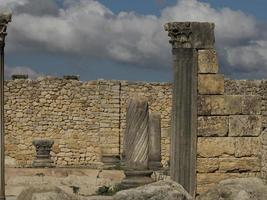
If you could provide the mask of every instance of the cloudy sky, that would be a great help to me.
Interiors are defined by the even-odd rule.
[[[13,19],[8,28],[8,32],[6,48],[6,78],[15,73],[28,73],[32,79],[44,75],[61,76],[65,74],[80,75],[81,80],[92,80],[101,78],[108,79],[140,80],[151,81],[172,81],[171,55],[171,47],[168,42],[167,33],[162,29],[165,23],[171,21],[207,21],[215,23],[216,48],[218,53],[221,71],[228,77],[256,79],[267,78],[267,17],[266,10],[267,0],[157,0],[54,0],[0,0],[0,11],[12,11]]]

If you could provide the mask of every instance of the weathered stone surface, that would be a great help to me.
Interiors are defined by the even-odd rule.
[[[206,49],[213,48],[214,46],[215,39],[214,34],[214,25],[213,23],[201,22],[171,22],[164,25],[165,31],[168,31],[168,35],[170,36],[170,41],[168,41],[172,44],[173,48],[187,48],[202,49]]]
[[[217,158],[198,158],[197,161],[197,172],[202,173],[209,173],[217,171],[219,168],[219,159]]]
[[[219,171],[222,172],[259,172],[260,170],[260,159],[256,157],[251,157],[249,158],[220,158],[219,161]]]
[[[196,152],[197,126],[197,53],[196,49],[186,48],[173,48],[172,52],[173,52],[174,77],[173,88],[172,120],[171,127],[172,133],[171,137],[170,160],[170,172],[171,178],[179,183],[194,197],[195,192]]]
[[[254,177],[258,177],[259,172],[241,173],[221,173],[215,172],[217,173],[198,173],[197,176],[197,183],[198,181],[197,189],[197,193],[200,194],[204,193],[205,192],[211,188],[215,186],[215,184],[219,183],[220,181],[232,178],[239,178]]]
[[[212,94],[224,94],[224,76],[220,74],[198,74],[198,93],[201,94],[207,94],[205,95]]]
[[[209,158],[227,155],[234,155],[235,151],[235,140],[234,142],[233,138],[227,137],[206,137],[208,138],[203,137],[199,137],[198,139],[197,148],[197,152],[199,157]]]
[[[36,158],[33,162],[33,167],[53,167],[53,161],[51,160],[51,156],[50,154],[52,146],[54,143],[54,141],[49,139],[36,139],[34,140],[33,141],[33,145],[35,146],[36,150]]]
[[[198,115],[232,115],[241,114],[242,112],[242,103],[241,105],[242,100],[242,96],[238,95],[199,95],[198,98]]]
[[[241,114],[242,112],[242,103],[241,105],[242,100],[242,96],[240,95],[226,95],[224,96],[225,100],[225,113],[227,114],[234,115]]]
[[[17,200],[64,200],[78,200],[78,198],[72,195],[66,193],[58,187],[49,185],[35,185],[37,186],[32,186],[25,189],[21,192],[17,198]]]
[[[257,115],[261,114],[262,102],[262,97],[257,95],[250,96],[246,95],[247,96],[243,96],[242,103],[242,114],[251,115]]]
[[[258,137],[236,137],[235,140],[235,157],[248,157],[252,156],[256,157],[260,155],[260,151],[261,147],[260,142],[260,138]]]
[[[207,49],[205,50],[198,50],[198,73],[218,73],[218,62],[216,53],[215,49]]]
[[[149,151],[149,112],[148,103],[147,99],[143,98],[130,99],[127,107],[126,122],[126,129],[124,137],[124,152],[125,158],[124,162],[125,162],[124,172],[126,176],[122,182],[121,187],[125,189],[135,187],[149,183],[154,182],[151,178],[152,171],[148,171]]]
[[[161,168],[161,122],[160,113],[158,113],[152,112],[149,117],[149,169],[156,170],[160,168]]]
[[[204,116],[202,117],[198,117],[198,136],[203,136],[207,137],[214,136],[226,136],[228,133],[228,129],[229,123],[228,116]]]
[[[229,116],[229,136],[259,136],[262,130],[262,117],[259,115],[232,115],[234,116]]]
[[[160,181],[154,183],[143,186],[133,189],[125,190],[121,191],[114,195],[114,200],[193,200],[193,199],[186,191],[182,186],[175,182],[171,181]]]
[[[5,156],[5,166],[8,167],[16,167],[16,160],[15,159],[10,157],[11,156]]]
[[[153,172],[152,170],[124,170],[125,177],[122,181],[119,187],[122,189],[126,189],[138,187],[140,186],[154,182],[154,181],[151,177],[151,176]]]
[[[126,129],[124,137],[124,148],[126,163],[127,168],[132,169],[148,169],[148,148],[149,142],[148,137],[149,139],[148,130],[149,117],[148,108],[148,103],[146,99],[131,99],[128,104],[127,110],[126,121]]]
[[[198,200],[215,200],[219,199],[224,200],[263,200],[267,199],[267,185],[263,183],[264,182],[260,179],[256,178],[241,178],[237,179],[230,179],[221,181],[220,183],[203,194],[199,196]]]

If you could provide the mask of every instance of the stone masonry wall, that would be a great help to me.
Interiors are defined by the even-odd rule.
[[[261,150],[262,116],[262,97],[259,91],[260,89],[258,81],[239,82],[228,80],[224,81],[224,76],[218,73],[218,66],[215,50],[200,50],[198,53],[198,65],[199,69],[198,80],[198,131],[197,154],[197,192],[201,193],[220,181],[227,178],[253,176],[259,176],[261,169]],[[243,87],[245,85],[248,87]]]
[[[5,82],[5,122],[6,144],[6,157],[9,164],[18,167],[30,167],[35,155],[35,150],[32,144],[33,139],[40,138],[50,138],[55,141],[52,151],[52,157],[57,167],[80,166],[94,167],[101,165],[101,155],[119,155],[122,151],[123,134],[125,129],[125,121],[127,101],[132,97],[142,96],[148,98],[150,112],[155,111],[161,113],[162,151],[162,164],[167,167],[169,159],[172,91],[171,83],[154,83],[106,80],[89,81],[85,82],[47,77],[34,80],[17,79]],[[262,132],[267,123],[267,80],[250,81],[246,80],[224,80],[224,76],[218,73],[218,64],[215,50],[198,50],[198,130],[197,153],[197,192],[200,193],[223,179],[234,177],[259,176],[266,178],[267,170],[266,131]]]
[[[164,166],[167,165],[169,158],[169,136],[171,101],[171,89],[169,83],[152,83],[103,80],[85,82],[47,77],[39,78],[36,80],[28,80],[22,79],[10,80],[5,82],[5,94],[6,156],[8,164],[18,167],[30,167],[35,156],[35,150],[32,144],[33,139],[40,138],[50,138],[54,140],[52,152],[52,157],[57,167],[76,166],[89,166],[93,167],[101,165],[101,155],[119,155],[122,150],[122,141],[125,125],[126,104],[130,97],[138,95],[148,97],[151,111],[160,111],[162,119],[162,157]]]

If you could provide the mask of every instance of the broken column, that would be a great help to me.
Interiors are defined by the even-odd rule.
[[[35,145],[36,151],[36,157],[34,161],[33,162],[33,167],[54,167],[53,162],[51,159],[51,154],[50,156],[51,149],[54,143],[54,141],[49,139],[35,139],[33,142],[34,147]]]
[[[149,117],[149,169],[154,170],[158,170],[162,167],[161,162],[161,122],[160,113],[154,112],[152,112]]]
[[[170,173],[173,180],[179,183],[193,196],[195,196],[196,184],[196,152],[197,130],[197,49],[210,49],[214,48],[214,23],[184,22],[172,22],[164,25],[165,30],[169,32],[168,33],[172,47],[174,76],[173,87],[172,119],[171,128],[171,141],[170,164]]]
[[[124,189],[128,188],[135,187],[149,183],[153,181],[151,178],[152,171],[148,170],[149,137],[148,128],[149,119],[148,104],[147,100],[141,98],[139,99],[131,99],[128,104],[127,108],[126,121],[126,129],[124,137],[124,162],[125,166],[124,172],[126,176],[124,180],[122,181],[121,185]]]

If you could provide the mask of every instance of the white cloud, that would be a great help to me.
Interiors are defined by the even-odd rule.
[[[253,70],[262,71],[266,71],[267,63],[266,45],[267,41],[267,35],[261,33],[266,25],[260,26],[255,18],[240,11],[232,10],[228,8],[216,9],[212,8],[209,4],[194,0],[178,0],[176,5],[163,9],[159,17],[151,15],[142,15],[132,12],[122,12],[115,14],[103,5],[96,1],[92,0],[65,0],[62,8],[58,8],[56,4],[51,0],[47,1],[45,5],[47,9],[38,10],[38,12],[33,12],[33,9],[22,9],[23,6],[28,8],[31,5],[36,5],[36,2],[41,0],[21,0],[17,1],[20,6],[14,6],[14,0],[11,0],[12,9],[14,10],[14,16],[9,28],[8,44],[7,47],[9,51],[24,51],[28,48],[41,50],[45,52],[74,54],[86,56],[89,58],[107,59],[115,61],[127,63],[142,67],[159,68],[170,65],[171,61],[170,52],[171,47],[168,43],[167,33],[163,29],[163,24],[170,21],[210,21],[216,23],[216,40],[220,59],[228,66],[226,71],[235,72],[249,73]],[[0,0],[0,5],[5,4],[6,0]]]
[[[41,76],[41,74],[28,67],[22,66],[14,66],[16,67],[5,66],[5,76],[8,80],[12,75],[17,74],[27,74],[29,78],[34,79],[38,77],[39,76]]]

